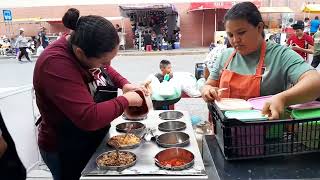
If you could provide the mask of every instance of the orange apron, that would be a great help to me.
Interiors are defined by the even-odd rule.
[[[227,69],[228,66],[233,59],[236,53],[236,50],[233,52],[225,64],[219,81],[219,88],[227,88],[227,90],[222,91],[220,97],[225,98],[237,98],[244,99],[246,100],[250,98],[259,97],[260,95],[260,84],[261,84],[264,62],[265,55],[266,51],[266,43],[264,40],[261,47],[260,57],[259,62],[256,68],[256,73],[253,75],[242,75]]]

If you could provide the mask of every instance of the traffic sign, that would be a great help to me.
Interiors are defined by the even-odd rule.
[[[11,10],[3,10],[3,15],[4,21],[12,21],[12,14]]]

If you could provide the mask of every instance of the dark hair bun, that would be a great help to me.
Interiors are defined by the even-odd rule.
[[[80,15],[80,14],[79,10],[78,10],[74,8],[70,8],[64,15],[62,19],[62,21],[65,27],[69,28],[70,29],[75,30],[76,28],[77,22]]]

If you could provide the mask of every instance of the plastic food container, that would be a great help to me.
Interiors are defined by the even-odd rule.
[[[318,149],[319,148],[320,134],[320,121],[314,121],[312,122],[307,122],[299,123],[298,126],[300,127],[295,127],[295,133],[298,134],[298,140],[300,141],[306,146],[310,148],[314,148]],[[291,114],[294,119],[302,119],[315,118],[320,117],[320,109],[307,109],[303,110],[293,110]]]
[[[225,116],[230,119],[232,118],[237,119],[243,122],[265,121],[269,119],[268,118],[262,115],[261,111],[259,110],[242,110],[240,111],[227,111],[225,112]],[[284,130],[284,126],[281,124],[276,125],[266,126],[265,135],[266,139],[282,138]],[[252,129],[249,131],[246,132],[252,134],[254,133],[262,136],[262,133],[256,132],[252,132]],[[253,131],[259,131],[263,132],[263,128],[255,127],[255,130]],[[260,139],[262,137],[258,137],[258,136],[254,138],[256,138]]]
[[[297,110],[312,109],[319,109],[320,107],[320,102],[318,101],[313,101],[309,102],[302,104],[293,105],[289,106],[292,110]]]
[[[246,156],[259,155],[263,154],[264,152],[263,146],[259,147],[256,147],[263,144],[264,143],[265,135],[263,125],[256,125],[254,126],[241,126],[233,128],[231,128],[231,138],[233,146],[240,147],[244,145],[248,145],[253,147],[238,148],[238,149],[233,150],[238,154],[242,156]],[[237,119],[244,122],[250,122],[263,120],[267,120],[267,118],[263,116],[259,110],[243,110],[239,111],[227,111],[223,114],[229,119]]]
[[[244,122],[252,121],[267,120],[267,117],[263,116],[259,110],[239,110],[235,111],[227,111],[225,112],[225,116],[229,119],[237,119]]]
[[[282,124],[278,124],[276,125],[266,126],[266,138],[269,139],[280,138],[283,136],[284,130],[284,126]],[[272,96],[272,95],[268,96],[264,96],[248,99],[248,101],[253,107],[253,109],[260,110],[262,110],[264,105]]]
[[[262,97],[252,98],[248,99],[247,101],[252,105],[253,109],[260,110],[262,110],[264,105],[266,101],[272,97],[273,96],[260,96]]]
[[[219,101],[215,101],[216,105],[220,108],[221,111],[236,110],[248,110],[252,109],[252,105],[248,102],[246,100],[233,98],[223,98]]]
[[[320,117],[320,109],[306,109],[304,110],[293,110],[291,114],[291,116],[295,119],[304,119],[313,118]]]

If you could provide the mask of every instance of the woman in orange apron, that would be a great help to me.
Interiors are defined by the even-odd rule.
[[[221,99],[222,98],[238,98],[247,100],[247,99],[261,96],[261,86],[265,70],[266,54],[269,53],[269,57],[271,56],[269,51],[271,51],[264,39],[264,24],[260,13],[255,5],[250,2],[243,2],[235,5],[227,12],[224,18],[225,26],[228,38],[234,50],[222,66],[217,65],[214,71],[219,73],[219,78],[208,78],[206,84],[202,90],[202,97],[207,102]],[[320,75],[306,64],[302,64],[306,70],[300,75],[296,82],[294,87],[284,91],[268,95],[274,95],[272,99],[264,105],[263,114],[267,114],[270,119],[278,119],[286,106],[293,104],[301,103],[313,100],[320,96]],[[279,71],[272,69],[269,70],[267,76],[285,76],[293,71],[302,72],[297,68],[290,68],[291,65],[294,66],[296,62],[303,63],[300,59],[293,61],[287,57],[293,53],[283,47],[279,46],[275,47],[283,51],[277,51],[285,53],[278,55],[280,56],[271,55],[278,58],[283,56],[283,61],[289,59],[287,64],[285,64],[286,68],[279,67]],[[237,73],[238,69],[245,69],[248,67],[241,67],[251,63],[238,63],[240,66],[229,66],[233,61],[240,60],[248,60],[245,58],[238,58],[241,57],[249,57],[256,53],[259,53],[257,64],[255,68],[255,73],[250,74],[244,73],[246,74]],[[281,74],[279,72],[283,72],[289,68],[290,72]],[[283,79],[288,79],[293,78],[288,76]],[[278,73],[280,74],[271,74],[273,73]],[[267,62],[273,61],[272,59]],[[237,55],[238,59],[235,58]]]

